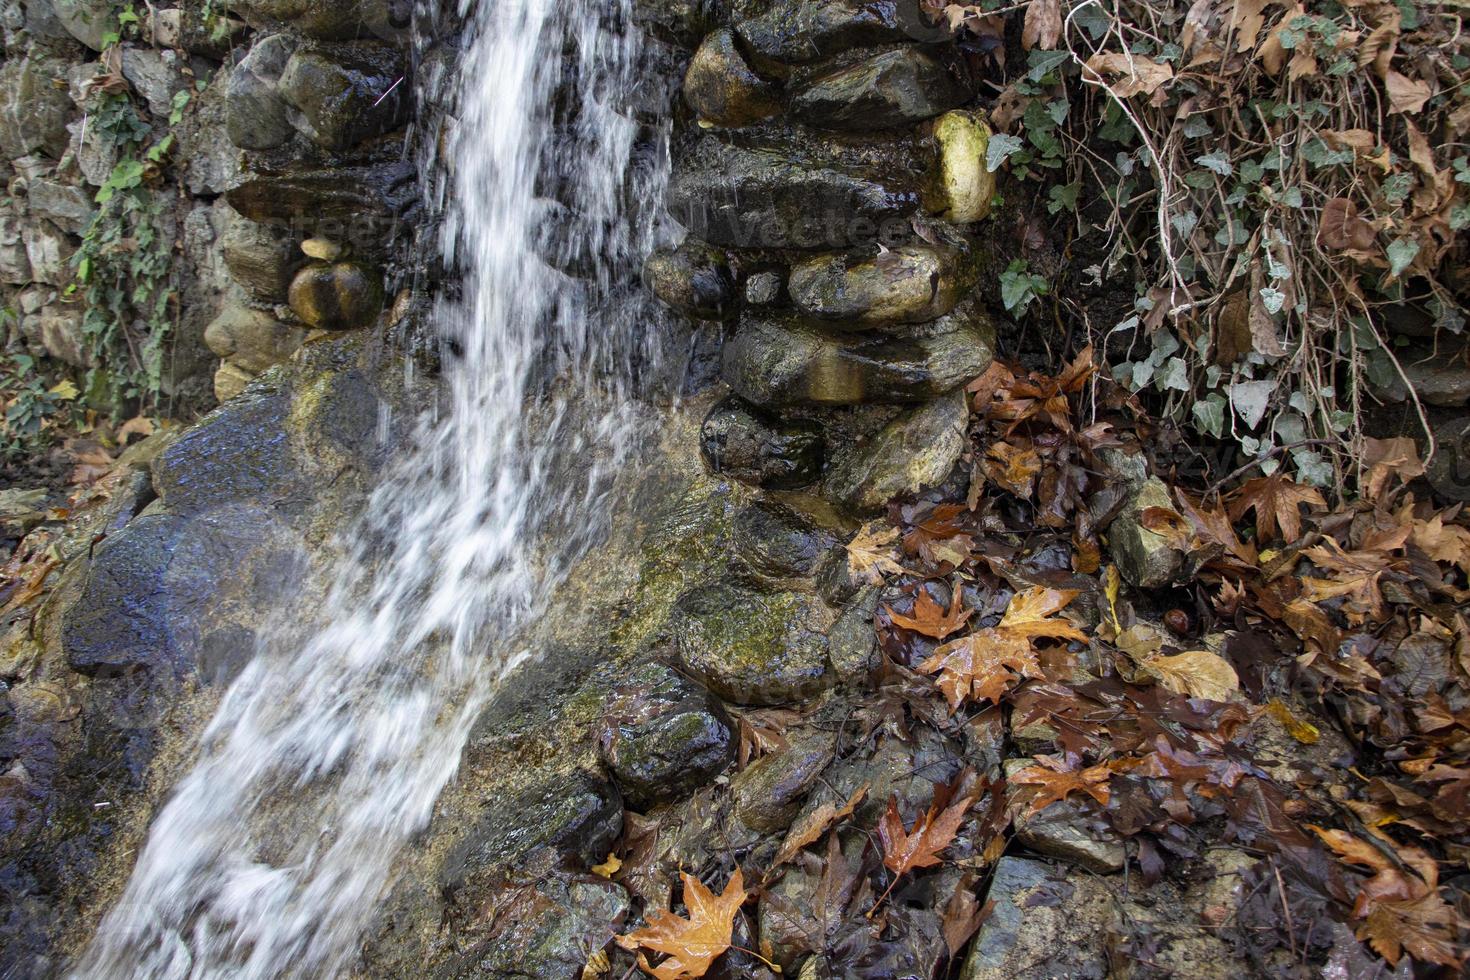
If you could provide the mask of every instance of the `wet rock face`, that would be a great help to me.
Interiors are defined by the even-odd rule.
[[[755,582],[778,587],[785,581],[808,578],[813,575],[820,560],[839,543],[833,531],[817,524],[811,517],[783,504],[772,501],[762,501],[746,507],[736,516],[734,524],[734,565],[741,573]]]
[[[1110,550],[1122,576],[1131,583],[1143,589],[1156,589],[1181,580],[1189,569],[1189,556],[1171,543],[1170,538],[1143,525],[1143,512],[1150,508],[1172,509],[1173,505],[1167,486],[1155,477],[1146,481],[1125,504],[1123,509],[1107,530]]]
[[[758,833],[775,834],[784,832],[796,817],[807,795],[832,760],[834,753],[834,740],[824,732],[791,743],[786,749],[763,757],[750,765],[731,781],[734,814],[745,827]]]
[[[304,571],[285,527],[267,511],[247,504],[184,517],[170,514],[143,515],[97,547],[80,600],[62,615],[62,642],[71,668],[89,675],[116,675],[138,668],[179,676],[199,667],[206,680],[228,680],[253,653],[250,629],[271,601],[283,595]]]
[[[799,139],[772,138],[734,142],[708,131],[682,138],[675,146],[674,170],[667,192],[670,213],[695,236],[716,244],[746,248],[839,248],[859,242],[902,238],[909,233],[906,219],[918,209],[921,165],[911,145],[882,143],[865,146],[826,144],[809,135]]]
[[[333,45],[294,52],[282,70],[278,87],[283,99],[297,111],[292,117],[293,125],[315,143],[329,150],[343,150],[371,137],[397,129],[407,118],[411,103],[410,89],[404,83],[407,69],[404,53],[389,46],[360,43]]]
[[[776,704],[808,698],[831,683],[823,611],[818,602],[797,593],[765,594],[722,582],[684,595],[678,602],[670,625],[683,667],[726,700],[739,704]]]
[[[990,365],[993,356],[994,326],[974,304],[948,317],[914,329],[897,328],[859,335],[847,334],[790,317],[746,316],[736,337],[726,343],[722,357],[722,376],[735,392],[751,402],[770,409],[807,405],[818,406],[915,403],[935,398],[977,377]]]
[[[500,887],[479,904],[494,921],[489,936],[474,943],[470,949],[445,962],[431,974],[437,980],[451,980],[471,976],[500,977],[579,977],[586,966],[590,952],[603,948],[611,935],[621,930],[630,910],[629,896],[621,886],[599,877],[553,874],[529,883],[518,882]]]
[[[229,8],[258,29],[284,25],[316,39],[332,41],[369,37],[392,39],[404,39],[411,22],[412,4],[407,0],[297,0],[234,0]]]
[[[717,126],[728,127],[746,126],[777,114],[781,107],[777,86],[758,75],[750,66],[738,48],[733,32],[727,27],[708,34],[690,61],[683,83],[683,98],[702,120]]]
[[[790,111],[793,118],[821,129],[872,131],[907,126],[926,120],[968,101],[974,95],[965,69],[957,59],[946,61],[923,48],[903,46],[861,58],[851,64],[820,74],[792,88]]]
[[[615,786],[585,772],[562,775],[550,774],[512,797],[486,800],[483,812],[447,856],[440,877],[442,886],[453,893],[472,881],[504,875],[510,868],[564,866],[587,868],[603,860],[623,828],[623,802]]]
[[[644,278],[648,288],[665,304],[691,318],[703,320],[718,320],[733,308],[736,295],[736,284],[725,254],[694,239],[687,239],[678,248],[655,250],[644,263]]]
[[[965,257],[953,249],[921,244],[883,250],[876,255],[845,253],[811,258],[792,266],[787,288],[798,311],[846,329],[930,321],[949,313],[972,282]]]
[[[798,0],[791,3],[770,3],[764,12],[737,22],[736,29],[742,41],[760,58],[787,65],[804,63],[835,55],[857,47],[910,40],[931,41],[944,40],[944,34],[935,30],[916,0]]]
[[[293,312],[310,327],[331,330],[347,330],[371,325],[383,307],[382,279],[355,262],[322,263],[317,261],[296,272],[288,292],[288,300]]]
[[[736,398],[728,398],[714,406],[703,422],[700,435],[702,456],[712,472],[767,489],[789,489],[810,484],[820,476],[823,454],[823,442],[820,429],[811,423],[778,421]]]
[[[893,497],[936,485],[949,475],[964,448],[968,413],[963,392],[957,391],[899,417],[879,431],[866,446],[854,450],[828,468],[823,485],[823,495],[857,513],[874,513]]]
[[[613,774],[629,805],[644,811],[657,803],[678,799],[713,779],[734,761],[735,746],[729,722],[721,706],[701,688],[663,664],[647,664],[617,686],[606,707],[598,739],[603,760]]]

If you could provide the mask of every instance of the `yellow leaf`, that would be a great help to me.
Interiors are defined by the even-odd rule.
[[[873,522],[863,527],[846,546],[849,569],[854,578],[870,584],[881,584],[887,574],[902,574],[903,568],[893,556],[893,547],[898,541],[900,531],[895,527],[882,528],[882,522]]]
[[[1122,631],[1117,612],[1117,605],[1120,589],[1120,573],[1115,565],[1109,565],[1104,574],[1104,591],[1108,606],[1109,619],[1115,633],[1119,633]]]
[[[1191,651],[1171,656],[1155,656],[1144,662],[1143,666],[1157,677],[1161,685],[1172,692],[1215,701],[1226,701],[1239,687],[1238,678],[1233,668],[1222,658],[1206,651]]]
[[[1278,722],[1296,740],[1304,744],[1314,744],[1320,740],[1320,732],[1314,725],[1295,716],[1287,706],[1278,698],[1274,698],[1266,705],[1266,713]]]
[[[60,400],[65,401],[70,401],[76,399],[80,393],[76,385],[70,379],[64,379],[51,388],[48,393],[55,396]]]
[[[593,873],[605,878],[610,878],[622,867],[622,861],[617,857],[615,853],[610,852],[604,862],[591,867]]]

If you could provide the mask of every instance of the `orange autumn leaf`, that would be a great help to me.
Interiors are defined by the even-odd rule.
[[[1062,764],[1042,759],[1043,764],[1029,767],[1010,777],[1010,783],[1036,788],[1028,803],[1028,813],[1035,813],[1055,802],[1061,801],[1074,793],[1085,793],[1105,807],[1111,798],[1108,781],[1113,773],[1109,765],[1101,764],[1079,770],[1063,768]]]
[[[948,610],[935,601],[926,589],[921,589],[917,594],[912,616],[897,613],[889,606],[884,606],[891,621],[896,625],[936,639],[943,639],[960,629],[973,614],[974,610],[963,608],[963,594],[957,587],[954,591]]]
[[[648,923],[644,928],[616,937],[617,944],[631,951],[638,951],[639,967],[660,980],[687,980],[704,976],[715,960],[731,946],[734,916],[747,898],[741,871],[737,868],[721,894],[717,896],[697,879],[686,873],[681,873],[684,885],[683,899],[690,917],[686,919],[664,910],[656,910],[648,914]],[[656,966],[650,966],[640,949],[666,954],[666,958]]]
[[[940,811],[938,801],[917,818],[912,828],[905,829],[902,818],[897,808],[897,797],[893,796],[879,824],[879,836],[882,844],[884,865],[897,874],[940,864],[942,852],[953,840],[965,814],[973,803],[973,798],[967,796]]]
[[[1011,601],[1000,623],[942,646],[917,667],[921,673],[940,675],[938,683],[953,711],[967,700],[997,701],[1021,677],[1042,677],[1043,673],[1032,645],[1033,638],[1044,638],[1085,641],[1087,636],[1070,623],[1052,617],[1074,599],[1077,592],[1036,587],[1017,594]]]

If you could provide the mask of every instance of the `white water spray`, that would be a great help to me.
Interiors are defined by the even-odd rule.
[[[505,641],[594,534],[576,535],[548,560],[530,561],[527,544],[543,528],[574,516],[579,527],[595,528],[608,478],[634,444],[628,407],[633,369],[658,358],[653,335],[633,298],[637,259],[652,247],[660,196],[663,166],[634,166],[636,124],[618,111],[617,99],[637,83],[639,42],[627,29],[629,10],[588,0],[499,0],[478,5],[472,43],[461,61],[457,121],[446,154],[451,172],[443,246],[450,265],[463,271],[462,295],[436,312],[448,349],[441,418],[424,422],[413,451],[394,464],[346,541],[347,559],[334,570],[319,631],[303,639],[284,626],[266,636],[252,662],[231,686],[203,737],[198,761],[154,820],[125,892],[73,974],[85,978],[331,977],[349,967],[405,843],[428,823],[434,802],[455,771],[472,723],[515,659]],[[570,481],[559,461],[597,446],[599,462]],[[560,255],[548,255],[547,227],[556,227]],[[577,279],[556,270],[577,266]]]

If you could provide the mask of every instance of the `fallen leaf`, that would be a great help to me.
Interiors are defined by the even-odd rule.
[[[1157,677],[1161,685],[1171,692],[1214,701],[1227,701],[1233,693],[1239,689],[1239,681],[1235,671],[1223,658],[1207,651],[1189,651],[1175,655],[1151,657],[1141,665]]]
[[[650,912],[646,927],[616,937],[617,944],[630,951],[639,951],[640,966],[660,980],[687,980],[704,976],[715,960],[730,947],[735,915],[748,896],[738,867],[718,897],[692,875],[680,872],[684,885],[683,900],[689,914],[687,919],[661,909]],[[667,955],[656,967],[649,967],[639,947]]]
[[[1083,75],[1084,79],[1095,84],[1102,84],[1118,97],[1124,99],[1139,94],[1151,95],[1174,77],[1173,67],[1167,63],[1156,62],[1146,57],[1118,52],[1099,52],[1085,62]],[[1114,76],[1115,80],[1109,83],[1106,76]]]
[[[611,878],[622,867],[622,861],[615,854],[610,852],[604,862],[592,866],[590,870],[595,874],[605,878]]]
[[[941,854],[953,840],[966,813],[974,803],[973,797],[965,796],[943,809],[940,796],[936,794],[935,802],[906,829],[898,809],[898,795],[891,797],[878,828],[884,864],[895,875],[894,884],[901,875],[916,869],[931,867],[942,863]],[[891,883],[877,904],[881,903],[893,886]]]
[[[863,527],[846,546],[849,568],[853,577],[870,584],[881,584],[886,575],[903,573],[903,568],[894,557],[895,547],[899,539],[899,530],[895,527],[885,527],[882,522],[873,522]]]
[[[1228,511],[1231,518],[1238,521],[1248,511],[1255,511],[1258,544],[1274,538],[1278,529],[1287,545],[1293,543],[1301,537],[1301,518],[1299,507],[1304,504],[1312,508],[1326,509],[1326,501],[1315,488],[1296,484],[1279,471],[1270,476],[1253,479],[1242,485],[1232,496]]]
[[[1023,24],[1022,43],[1023,49],[1028,51],[1034,48],[1049,50],[1055,49],[1062,33],[1063,23],[1060,0],[1033,0],[1026,8]]]
[[[864,783],[839,810],[830,802],[826,802],[794,824],[791,828],[771,864],[772,869],[791,860],[804,848],[815,842],[829,829],[852,814],[866,796],[870,785]]]
[[[1369,499],[1377,499],[1386,488],[1391,477],[1398,476],[1402,482],[1406,482],[1425,473],[1425,465],[1419,456],[1417,447],[1413,439],[1405,436],[1380,439],[1365,436],[1361,463],[1369,470],[1364,485],[1365,496]]]
[[[897,613],[889,605],[884,607],[891,621],[896,625],[936,639],[943,639],[962,628],[975,611],[963,608],[963,594],[960,588],[954,588],[948,611],[935,600],[926,589],[921,588],[916,595],[912,616]]]
[[[1021,770],[1009,779],[1011,784],[1037,788],[1027,802],[1027,813],[1035,813],[1055,802],[1062,801],[1073,793],[1084,793],[1105,807],[1110,798],[1109,780],[1114,772],[1107,764],[1100,764],[1080,770],[1070,768],[1052,758],[1040,757],[1041,765],[1034,765]]]
[[[1318,239],[1325,247],[1339,251],[1348,250],[1367,251],[1373,248],[1376,238],[1376,231],[1370,223],[1359,216],[1356,204],[1350,199],[1338,197],[1327,200],[1323,205],[1319,220]]]
[[[1274,719],[1297,741],[1303,744],[1316,744],[1320,739],[1320,731],[1311,723],[1299,718],[1278,698],[1272,698],[1266,706],[1266,712]]]
[[[1433,94],[1429,85],[1421,80],[1411,79],[1396,71],[1389,70],[1385,78],[1385,85],[1388,95],[1392,112],[1408,114],[1418,113]]]
[[[1000,623],[939,647],[916,668],[923,674],[940,674],[938,685],[945,695],[952,712],[967,700],[998,701],[1019,677],[1040,677],[1044,675],[1032,646],[1032,639],[1043,637],[1086,642],[1086,635],[1066,621],[1050,618],[1074,599],[1077,592],[1034,587],[1013,597]]]

